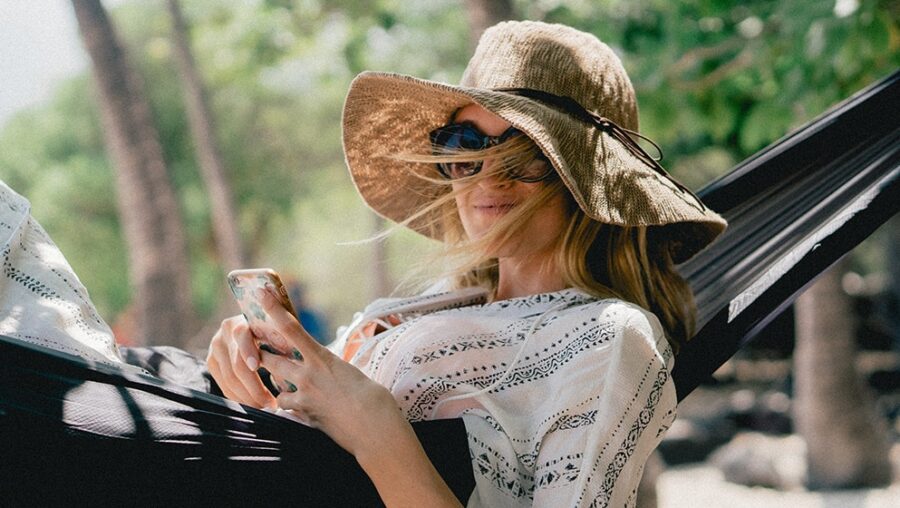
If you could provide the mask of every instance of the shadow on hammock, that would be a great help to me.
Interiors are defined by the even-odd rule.
[[[3,451],[0,492],[7,504],[69,504],[147,502],[186,505],[220,503],[227,505],[284,501],[311,506],[377,506],[381,504],[370,481],[351,457],[322,433],[289,420],[161,379],[130,373],[0,336],[0,446]],[[712,245],[680,268],[697,296],[699,332],[678,355],[673,373],[680,401],[794,300],[816,277],[900,210],[900,126],[896,112],[900,110],[900,73],[896,73],[842,103],[809,124],[763,150],[699,192],[705,202],[728,219],[731,227]],[[413,424],[425,450],[457,496],[465,503],[475,485],[463,421],[457,419]]]
[[[5,504],[62,504],[98,502],[109,505],[139,501],[156,504],[205,505],[213,502],[233,505],[260,502],[303,502],[304,506],[380,506],[374,487],[352,457],[321,432],[296,422],[173,383],[87,361],[9,338],[0,338],[0,412],[0,431],[3,452],[0,491]],[[464,502],[474,488],[467,439],[461,419],[416,423],[414,427],[427,453],[455,493]]]

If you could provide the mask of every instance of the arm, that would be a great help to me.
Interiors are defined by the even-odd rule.
[[[462,507],[429,460],[408,422],[401,416],[402,424],[386,430],[397,435],[385,435],[376,444],[375,449],[355,454],[360,465],[373,482],[386,506],[393,507],[407,506]]]
[[[390,507],[421,506],[461,506],[426,455],[411,426],[400,411],[394,398],[386,388],[371,380],[355,367],[340,359],[309,336],[292,315],[279,306],[271,294],[263,294],[260,301],[278,331],[294,348],[291,358],[259,351],[260,364],[271,372],[275,381],[283,390],[276,400],[279,407],[291,410],[309,425],[325,432],[338,444],[356,457],[357,461],[373,482],[385,504]]]
[[[619,307],[616,318],[618,330],[608,347],[598,348],[583,356],[582,361],[595,367],[584,370],[571,384],[585,387],[583,398],[596,401],[586,406],[572,406],[565,421],[568,425],[558,425],[545,435],[535,465],[535,485],[534,506],[558,506],[563,498],[568,506],[590,506],[594,504],[609,506],[632,506],[645,462],[674,418],[675,400],[674,386],[668,374],[671,366],[668,346],[656,318],[645,311]],[[578,460],[566,459],[578,455]]]

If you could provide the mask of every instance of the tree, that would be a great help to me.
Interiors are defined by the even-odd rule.
[[[502,21],[514,19],[514,13],[511,0],[465,0],[465,9],[470,29],[470,43],[472,48],[475,48],[484,30]]]
[[[835,489],[885,485],[891,482],[891,466],[888,455],[888,441],[883,423],[878,420],[871,396],[855,368],[855,323],[849,300],[841,288],[840,279],[845,263],[839,263],[827,272],[796,301],[796,346],[794,355],[795,389],[795,405],[794,416],[797,430],[806,442],[808,463],[808,487],[816,489]]]
[[[190,334],[194,321],[185,233],[176,196],[168,175],[163,153],[139,75],[131,68],[125,49],[120,43],[100,0],[72,0],[82,39],[93,64],[92,71],[97,90],[106,146],[114,164],[118,210],[128,250],[130,279],[133,287],[136,312],[138,341],[144,343],[179,343]]]
[[[314,303],[324,306],[334,322],[344,321],[369,300],[372,277],[362,266],[370,266],[371,246],[348,247],[337,243],[371,236],[371,219],[347,179],[340,148],[340,110],[349,80],[361,69],[390,71],[456,83],[471,52],[465,2],[454,0],[373,1],[327,0],[300,2],[274,0],[263,2],[180,2],[191,27],[191,48],[210,98],[215,98],[216,129],[250,257],[294,273],[309,284]],[[889,0],[838,2],[855,10],[837,12],[835,3],[806,0],[723,2],[714,0],[629,2],[625,0],[531,2],[511,0],[517,17],[569,24],[597,35],[620,54],[639,95],[642,131],[664,147],[664,166],[696,189],[769,142],[900,65],[900,35]],[[113,171],[104,152],[97,114],[84,99],[88,81],[81,76],[61,84],[52,100],[19,113],[0,130],[0,176],[32,200],[36,216],[67,255],[106,318],[113,318],[130,300],[124,240],[116,214]],[[184,113],[168,15],[162,2],[117,2],[114,12],[117,32],[129,47],[131,62],[144,79],[172,181],[178,193],[189,240],[194,305],[204,315],[211,316],[224,290],[210,212]],[[387,245],[393,254],[426,248],[430,245],[412,234],[389,237]],[[406,273],[409,265],[393,259],[391,275]]]
[[[172,38],[174,43],[175,55],[182,84],[187,115],[201,173],[206,187],[210,202],[211,219],[221,264],[228,270],[246,266],[247,260],[239,232],[237,216],[233,202],[231,188],[223,160],[216,139],[214,120],[207,101],[207,93],[200,76],[189,44],[189,29],[186,24],[177,0],[168,0],[167,5],[172,21]]]

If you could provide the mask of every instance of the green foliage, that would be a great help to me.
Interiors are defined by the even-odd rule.
[[[567,23],[595,33],[618,51],[635,84],[641,106],[642,130],[665,147],[669,167],[680,167],[679,158],[712,145],[728,150],[739,161],[809,120],[830,106],[894,70],[899,62],[897,18],[889,13],[888,2],[862,1],[855,11],[836,16],[835,3],[816,0],[758,0],[737,3],[712,0],[627,2],[610,0],[603,2],[546,2],[554,6],[542,13],[545,20]]]
[[[240,227],[256,265],[268,265],[307,283],[311,302],[325,309],[333,325],[344,322],[370,298],[372,244],[343,245],[375,235],[373,216],[360,201],[344,169],[340,132],[341,107],[350,79],[363,69],[399,72],[447,82],[458,81],[470,52],[463,2],[447,0],[296,0],[199,0],[181,3],[192,29],[191,42],[217,122],[216,126],[240,213]],[[816,0],[753,0],[741,3],[719,0],[601,0],[514,1],[520,17],[565,23],[598,35],[621,56],[639,95],[642,130],[665,148],[665,165],[695,189],[735,164],[864,86],[893,71],[900,61],[900,35],[895,4],[881,0],[860,0],[855,10],[837,13],[835,3]],[[0,129],[0,177],[32,201],[35,215],[61,247],[109,321],[128,304],[127,259],[117,220],[113,176],[103,149],[103,137],[88,74],[61,84],[52,102],[22,113]],[[207,195],[196,166],[169,38],[170,20],[162,2],[125,2],[113,10],[113,20],[145,82],[173,180],[178,190],[190,243],[197,307],[208,317],[219,304],[225,287],[212,236]],[[413,253],[429,249],[429,243],[410,232],[390,237],[386,249],[395,255],[389,268],[398,281]]]

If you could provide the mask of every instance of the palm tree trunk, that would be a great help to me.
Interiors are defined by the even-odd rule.
[[[855,323],[849,299],[840,286],[840,278],[844,272],[845,262],[840,262],[796,300],[796,346],[794,356],[795,380],[795,419],[797,431],[807,443],[808,474],[807,485],[813,489],[834,489],[884,485],[890,482],[891,476],[886,430],[876,413],[871,394],[856,369]]]
[[[172,33],[176,58],[183,87],[187,116],[193,139],[200,169],[210,200],[211,217],[214,235],[221,264],[228,270],[247,266],[246,256],[239,232],[237,216],[233,202],[231,189],[216,138],[213,116],[208,105],[207,94],[196,66],[189,44],[189,29],[186,24],[177,0],[168,0],[167,4],[173,23]]]
[[[150,107],[144,93],[140,77],[130,65],[124,48],[120,43],[100,0],[72,0],[82,39],[93,63],[92,70],[98,93],[106,145],[111,157],[115,175],[118,207],[129,256],[129,268],[137,314],[138,340],[145,344],[178,344],[191,333],[195,319],[191,298],[190,273],[186,237],[177,199],[168,174],[159,137],[152,120]]]
[[[884,313],[892,334],[894,351],[900,351],[900,262],[896,261],[900,259],[900,215],[895,215],[886,225],[888,232],[885,239],[885,249],[889,260],[894,260],[888,263],[888,269],[889,279]]]
[[[470,29],[470,43],[472,48],[475,48],[484,30],[502,21],[513,19],[513,8],[511,0],[465,0],[465,9]]]

